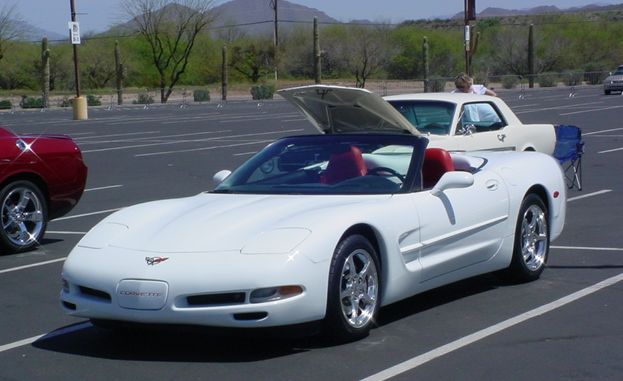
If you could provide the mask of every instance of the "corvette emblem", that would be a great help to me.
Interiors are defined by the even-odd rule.
[[[165,261],[169,259],[168,257],[145,257],[145,260],[148,265],[155,265]]]

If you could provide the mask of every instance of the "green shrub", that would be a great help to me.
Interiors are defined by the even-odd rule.
[[[584,81],[589,84],[594,85],[601,84],[606,77],[607,76],[607,72],[602,64],[591,62],[584,64]]]
[[[10,109],[12,108],[12,104],[10,100],[0,100],[0,109]]]
[[[563,74],[563,82],[564,82],[566,86],[577,86],[581,84],[582,84],[583,77],[583,73],[582,72],[570,71],[565,71]]]
[[[28,108],[42,108],[44,107],[43,98],[28,97],[28,96],[23,95],[21,100],[20,103],[21,108],[27,109]]]
[[[554,73],[543,73],[538,76],[538,83],[540,87],[555,87],[557,86],[558,78],[556,74]]]
[[[446,83],[446,78],[432,76],[429,80],[429,87],[431,92],[443,92],[445,91]]]
[[[87,97],[87,105],[90,106],[101,106],[101,97],[96,96],[91,94],[88,94]]]
[[[208,89],[197,89],[193,91],[193,100],[196,102],[205,102],[210,101],[210,93]]]
[[[502,87],[505,89],[512,89],[516,87],[520,82],[520,80],[518,76],[512,75],[507,75],[509,76],[504,76],[502,79]]]
[[[65,98],[64,96],[60,102],[59,106],[62,107],[71,107],[72,105],[72,101],[69,97],[65,96]]]
[[[132,102],[134,104],[150,104],[154,103],[154,100],[152,96],[147,93],[139,93],[137,99]]]
[[[261,84],[263,85],[258,85],[252,86],[250,90],[252,97],[252,99],[257,100],[268,99],[272,99],[275,91],[275,89],[274,85],[268,84]]]

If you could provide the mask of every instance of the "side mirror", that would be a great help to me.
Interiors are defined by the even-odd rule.
[[[472,173],[461,171],[452,171],[444,174],[430,192],[435,196],[437,196],[447,189],[464,188],[471,186],[474,182],[474,177]]]
[[[222,170],[218,172],[213,176],[213,182],[215,187],[217,186],[225,180],[231,173],[231,171],[229,170]]]

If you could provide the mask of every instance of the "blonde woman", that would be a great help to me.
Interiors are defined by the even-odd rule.
[[[455,84],[456,88],[452,93],[461,93],[459,92],[467,93],[471,93],[476,94],[483,95],[498,96],[493,90],[487,88],[483,85],[477,85],[473,84],[473,80],[469,75],[462,73],[455,78]]]

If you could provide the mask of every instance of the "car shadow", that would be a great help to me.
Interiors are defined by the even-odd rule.
[[[307,351],[312,347],[316,347],[318,339],[313,337],[306,338],[270,337],[264,335],[233,331],[213,332],[202,329],[177,329],[157,330],[153,329],[121,330],[110,330],[98,328],[87,322],[84,322],[61,328],[35,341],[32,345],[36,348],[61,353],[115,360],[173,362],[201,362],[238,363],[258,361],[287,356]]]
[[[189,362],[226,362],[237,363],[257,361],[293,355],[319,348],[325,348],[344,344],[319,335],[319,325],[315,324],[269,329],[236,329],[206,328],[179,326],[159,327],[130,327],[114,330],[97,328],[88,322],[82,322],[75,325],[61,328],[39,339],[32,344],[36,348],[57,352],[100,358],[142,361]],[[410,316],[469,296],[485,292],[510,283],[506,282],[495,274],[487,274],[465,280],[426,292],[382,308],[377,324],[381,327]]]
[[[378,325],[383,326],[402,319],[445,304],[467,297],[489,291],[507,285],[514,285],[515,283],[497,275],[497,273],[489,273],[464,280],[441,287],[422,293],[392,304],[383,308],[379,316]]]

